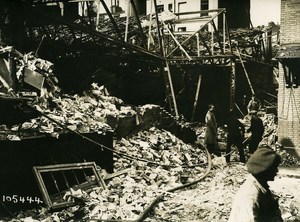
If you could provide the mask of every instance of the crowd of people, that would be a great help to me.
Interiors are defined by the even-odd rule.
[[[247,107],[248,114],[247,115],[250,119],[250,126],[246,131],[251,134],[249,138],[244,140],[245,126],[235,117],[233,112],[231,111],[223,121],[219,122],[219,126],[227,125],[227,142],[225,158],[228,164],[230,161],[231,148],[234,144],[239,151],[240,162],[244,163],[249,173],[246,179],[237,192],[233,200],[231,211],[228,221],[231,222],[281,222],[283,221],[278,203],[278,201],[272,193],[268,185],[268,181],[273,181],[278,171],[279,164],[281,163],[281,158],[279,154],[270,147],[266,146],[259,146],[259,143],[262,141],[264,132],[264,125],[257,113],[260,107],[258,100],[253,95]],[[220,151],[218,147],[217,136],[217,124],[215,114],[215,106],[211,104],[208,107],[208,111],[205,117],[206,128],[204,141],[209,152],[220,157]],[[245,153],[245,149],[248,144],[248,148],[249,158],[246,163]]]
[[[245,154],[245,148],[248,147],[249,154],[253,154],[255,152],[263,138],[264,131],[264,127],[263,122],[257,114],[260,107],[260,104],[253,94],[252,97],[248,104],[247,109],[248,113],[247,115],[250,119],[250,126],[247,130],[247,133],[252,133],[249,137],[245,139],[245,127],[243,123],[237,118],[235,116],[233,111],[229,112],[224,120],[220,121],[218,127],[215,115],[215,107],[213,104],[209,104],[207,113],[205,117],[206,128],[205,133],[204,142],[209,152],[217,156],[221,155],[218,147],[217,128],[226,124],[227,128],[227,140],[226,153],[225,155],[227,164],[230,162],[230,157],[232,145],[236,146],[238,150],[240,158],[240,162],[246,163]]]

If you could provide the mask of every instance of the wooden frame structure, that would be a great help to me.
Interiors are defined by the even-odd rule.
[[[38,183],[38,185],[43,197],[45,205],[49,208],[53,209],[68,206],[74,205],[75,202],[73,198],[69,199],[63,196],[69,191],[72,195],[72,190],[88,190],[94,186],[98,186],[106,188],[106,184],[99,174],[95,162],[86,162],[84,163],[79,163],[63,164],[44,166],[34,166],[33,171]],[[51,195],[49,185],[50,181],[53,182],[54,187],[57,193]],[[83,174],[85,181],[80,181],[79,176],[79,172]],[[67,172],[71,173],[72,178],[67,176]],[[63,181],[58,181],[58,174]],[[87,174],[86,170],[89,170],[91,174]],[[76,183],[72,185],[71,181],[75,181]],[[63,185],[61,184],[64,183],[62,188],[58,185]],[[47,183],[45,180],[48,178]],[[56,173],[56,175],[53,174]]]
[[[72,42],[80,42],[84,44],[88,44],[92,43],[97,47],[89,48],[84,46],[84,50],[94,53],[98,53],[101,47],[102,51],[114,50],[111,54],[116,54],[127,62],[128,58],[145,60],[146,59],[157,63],[165,78],[166,88],[166,97],[169,102],[170,111],[173,115],[178,116],[176,98],[172,84],[172,74],[169,67],[173,64],[180,65],[207,65],[235,67],[233,63],[242,63],[246,76],[247,72],[244,67],[243,60],[267,64],[270,52],[265,49],[270,47],[265,41],[270,39],[271,32],[267,31],[259,35],[253,43],[243,45],[239,44],[233,47],[226,17],[226,9],[222,8],[218,9],[176,13],[177,19],[169,21],[163,21],[159,16],[157,10],[157,0],[151,0],[151,6],[155,11],[149,15],[150,24],[147,30],[142,28],[140,20],[134,0],[127,0],[129,5],[131,3],[138,30],[136,32],[139,40],[133,44],[128,41],[128,31],[129,15],[127,14],[124,34],[115,20],[114,14],[106,5],[104,0],[94,0],[97,4],[102,4],[111,23],[115,32],[115,37],[108,36],[93,28],[99,23],[99,17],[97,14],[96,25],[88,27],[84,27],[55,18],[61,24],[50,27],[41,27],[42,32],[49,38],[59,38],[67,43]],[[182,22],[186,19],[181,16],[197,14],[197,21],[203,21],[201,26],[196,32],[176,32],[171,29],[172,25],[178,23]],[[57,3],[63,0],[34,0],[34,4],[50,3],[53,2]],[[234,102],[235,88],[231,87],[230,99]],[[66,2],[90,2],[93,0],[67,0]],[[219,30],[217,27],[216,22],[219,19],[223,21]],[[231,81],[236,77],[232,72]],[[57,33],[65,33],[59,37]],[[252,92],[253,90],[250,82],[250,88]],[[235,107],[232,103],[231,108]],[[199,16],[204,14],[207,16]]]

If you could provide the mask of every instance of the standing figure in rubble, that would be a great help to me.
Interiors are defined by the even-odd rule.
[[[206,144],[206,147],[210,153],[212,153],[218,156],[220,156],[220,153],[218,149],[217,142],[217,126],[216,119],[214,114],[215,108],[213,104],[210,104],[208,107],[208,111],[205,117],[206,128],[205,133],[204,143]]]
[[[269,188],[268,181],[273,181],[278,171],[278,167],[281,161],[281,156],[269,147],[263,147],[254,152],[246,164],[249,174],[245,182],[241,186],[236,194],[234,198],[230,215],[228,222],[283,222],[283,221],[279,207],[278,202],[272,193]]]
[[[257,115],[256,111],[252,111],[250,112],[251,118],[250,128],[246,131],[249,132],[251,132],[251,135],[249,143],[249,152],[250,154],[254,153],[262,139],[264,131],[264,126],[262,121]]]
[[[225,125],[226,123],[228,132],[227,137],[226,157],[226,162],[229,163],[230,161],[230,157],[231,147],[232,145],[236,145],[238,149],[240,158],[240,162],[246,163],[245,162],[245,157],[244,153],[243,140],[245,131],[245,127],[234,115],[233,111],[232,110],[229,114],[228,118],[225,119],[224,123]]]
[[[248,114],[250,114],[251,111],[255,111],[257,112],[259,110],[260,104],[258,100],[256,98],[255,94],[252,94],[251,99],[248,104],[247,107]]]

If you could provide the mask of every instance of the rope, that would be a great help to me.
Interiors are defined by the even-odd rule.
[[[75,130],[73,130],[69,128],[65,125],[52,118],[43,112],[38,110],[33,106],[27,103],[28,106],[36,111],[51,121],[55,123],[59,126],[66,130],[79,136],[83,139],[88,141],[98,146],[102,149],[105,149],[110,151],[118,155],[128,159],[130,160],[137,161],[146,162],[146,163],[158,166],[167,167],[178,167],[178,165],[170,165],[162,164],[152,161],[141,158],[139,158],[135,156],[129,155],[125,153],[117,151],[98,142],[82,134]],[[205,165],[205,163],[200,163],[202,164],[188,165],[183,165],[180,167],[187,168],[192,168]]]

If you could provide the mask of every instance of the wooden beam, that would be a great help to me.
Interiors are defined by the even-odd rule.
[[[212,20],[217,17],[226,10],[224,9],[218,10],[218,13],[211,18],[211,20],[208,21],[203,25],[200,28],[200,29],[195,32],[182,42],[181,45],[183,45],[187,43],[195,34],[196,36],[196,33],[200,32],[203,28],[211,22],[211,21]],[[170,52],[166,57],[170,57],[178,48],[178,46]],[[155,1],[157,0],[153,0]]]
[[[165,25],[164,21],[163,23],[166,29],[169,33],[171,37],[172,37],[176,44],[179,48],[186,56],[190,61],[191,59],[191,58],[184,48],[182,46],[174,36],[170,30],[167,26],[168,25]]]
[[[242,65],[244,72],[246,76],[246,78],[247,80],[252,94],[256,94],[255,93],[250,80],[249,77],[248,73],[247,72],[246,68],[240,54],[239,48],[237,47],[236,47],[239,59]]]
[[[191,121],[192,123],[194,120],[195,115],[198,102],[199,94],[200,90],[201,82],[202,77],[201,74],[199,74],[197,86],[195,97],[193,108],[192,116]]]
[[[111,174],[107,174],[104,178],[104,180],[108,180],[121,175],[124,174],[130,173],[129,172],[133,169],[129,168],[127,169],[125,169]]]

